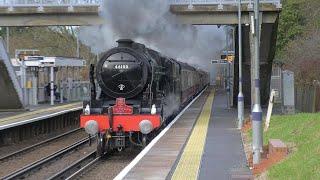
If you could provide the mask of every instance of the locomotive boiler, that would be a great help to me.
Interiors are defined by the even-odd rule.
[[[118,46],[104,53],[99,61],[95,66],[91,65],[90,71],[91,93],[91,100],[84,102],[84,111],[80,118],[80,124],[90,136],[97,136],[97,151],[101,155],[113,149],[120,151],[127,147],[145,147],[152,139],[168,122],[171,116],[178,112],[184,106],[209,83],[209,76],[206,72],[191,66],[185,63],[179,62],[172,58],[167,57],[154,50],[148,48],[144,45],[128,39],[117,40]]]

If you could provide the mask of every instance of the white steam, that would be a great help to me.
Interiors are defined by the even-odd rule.
[[[172,93],[171,93],[167,95],[164,100],[164,119],[166,119],[170,116],[173,115],[174,112],[178,112],[178,111],[180,107],[180,103],[178,99],[177,100],[177,95]]]
[[[91,47],[94,53],[101,53],[116,45],[115,41],[122,38],[129,38],[142,43],[146,44],[147,47],[153,48],[168,56],[176,58],[181,61],[187,62],[191,64],[196,64],[199,66],[208,70],[210,59],[214,58],[223,46],[224,33],[222,28],[219,32],[216,27],[184,25],[179,23],[175,16],[169,12],[169,4],[167,0],[105,0],[104,7],[101,15],[105,20],[106,24],[96,27],[84,27],[80,28],[79,36],[81,41],[85,44]]]

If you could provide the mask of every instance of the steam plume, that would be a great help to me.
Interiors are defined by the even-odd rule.
[[[206,26],[204,27],[180,24],[174,15],[169,12],[169,1],[165,0],[105,0],[101,15],[105,20],[106,24],[95,27],[84,27],[80,28],[79,36],[81,41],[90,47],[94,53],[101,53],[116,45],[115,40],[122,38],[129,38],[139,42],[144,43],[149,47],[153,48],[168,56],[176,58],[181,61],[187,62],[191,64],[196,64],[205,69],[208,70],[210,59],[212,59],[223,46],[223,30],[218,31],[214,28]]]

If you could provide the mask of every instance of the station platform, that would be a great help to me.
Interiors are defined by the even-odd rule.
[[[81,109],[82,109],[82,102],[74,102],[76,103],[59,104],[52,106],[47,104],[43,104],[38,106],[32,107],[30,107],[28,111],[6,112],[0,112],[0,130],[2,130],[34,122],[53,117],[61,115],[70,112],[77,111]]]
[[[205,180],[220,179],[253,179],[252,173],[248,168],[240,131],[236,127],[236,109],[227,109],[226,103],[227,98],[224,92],[214,90],[211,86],[196,98],[193,103],[188,107],[162,132],[115,178],[118,179],[178,179],[201,179]]]

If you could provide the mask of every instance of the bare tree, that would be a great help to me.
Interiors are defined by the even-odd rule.
[[[320,46],[320,33],[319,29],[314,29],[307,32],[305,36],[299,38],[295,41],[289,44],[287,48],[287,53],[285,59],[287,68],[292,69],[295,73],[296,79],[298,83],[311,83],[315,80],[320,80],[320,50],[319,52]]]

